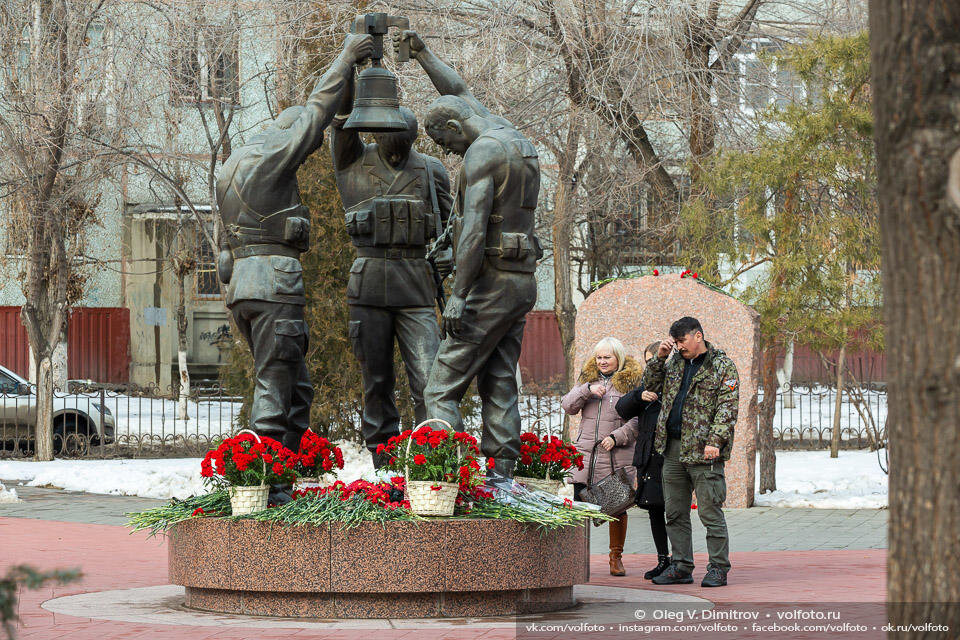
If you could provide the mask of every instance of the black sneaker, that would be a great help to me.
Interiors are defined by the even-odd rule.
[[[671,557],[667,555],[658,555],[658,565],[645,573],[643,578],[649,580],[662,574],[671,564]]]
[[[659,585],[684,584],[689,584],[693,582],[692,574],[681,570],[676,564],[672,564],[657,577],[652,578],[652,583]]]
[[[720,569],[712,565],[708,565],[707,572],[701,584],[702,587],[718,587],[727,585],[727,572]]]

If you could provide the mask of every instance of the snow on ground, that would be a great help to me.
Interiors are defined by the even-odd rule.
[[[7,489],[2,482],[0,485],[0,504],[7,503],[17,503],[22,501],[18,497],[15,489]]]
[[[829,458],[829,451],[781,451],[776,453],[776,483],[779,490],[761,495],[758,488],[755,493],[755,506],[855,509],[864,508],[873,509],[886,508],[888,504],[888,488],[887,475],[880,469],[877,452],[863,450],[851,451],[840,450],[838,459]],[[757,487],[759,486],[759,469],[757,475]]]
[[[175,459],[93,460],[57,460],[52,462],[0,461],[0,478],[17,481],[30,486],[53,486],[68,490],[105,494],[128,495],[163,499],[173,497],[182,498],[205,491],[200,474],[200,458]],[[777,492],[755,495],[756,506],[827,508],[885,508],[887,504],[887,477],[880,469],[875,451],[841,451],[838,459],[831,459],[827,451],[777,452]],[[339,443],[344,455],[345,468],[337,475],[346,482],[361,477],[372,481],[377,477],[366,450],[354,443]],[[10,490],[5,492],[0,484],[0,502],[10,501]]]
[[[49,462],[17,461],[0,461],[0,478],[20,481],[28,486],[50,486],[68,490],[92,493],[120,495],[133,495],[150,498],[184,498],[204,491],[200,470],[200,458],[177,458],[172,459],[84,460],[56,460]]]
[[[127,495],[163,499],[175,497],[183,498],[207,491],[200,475],[200,458],[178,458],[171,459],[85,460],[57,460],[49,462],[16,461],[0,460],[0,479],[18,481],[29,486],[50,486],[68,490],[102,494]],[[372,481],[376,476],[368,453],[355,443],[340,443],[344,458],[344,469],[337,475],[348,481],[362,477]],[[3,494],[0,490],[0,502],[4,502]]]

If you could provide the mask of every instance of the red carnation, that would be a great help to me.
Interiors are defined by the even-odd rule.
[[[206,512],[200,507],[199,507],[192,512],[192,516],[195,516],[202,515]]]
[[[281,475],[285,472],[284,466],[280,463],[278,462],[273,464],[272,469],[274,474]]]
[[[696,279],[697,277],[698,279],[698,273],[696,272],[695,271],[692,275],[692,277]]]
[[[426,463],[426,459],[424,455],[422,454],[419,454],[415,455],[413,460],[414,464],[418,465],[422,465]]]
[[[659,271],[658,269],[654,269],[653,271],[653,275],[655,276],[659,276]]]
[[[487,459],[487,465],[486,465],[488,470],[492,470],[494,468],[495,464],[495,460],[492,456]]]

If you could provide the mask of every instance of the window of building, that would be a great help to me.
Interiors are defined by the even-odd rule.
[[[773,52],[780,46],[766,39],[756,39],[744,43],[743,49],[735,55],[730,64],[729,74],[728,78],[721,78],[714,90],[714,102],[719,105],[738,107],[748,114],[775,104],[782,107],[805,96],[805,88],[794,72],[788,69],[779,68],[776,62],[762,57],[762,51]]]
[[[170,26],[171,65],[171,97],[183,101],[219,101],[236,104],[239,100],[239,34],[234,22],[214,24],[202,24],[198,21],[193,22],[182,21]]]
[[[196,297],[222,297],[216,268],[217,252],[207,239],[207,234],[201,233],[198,228],[197,233],[198,258],[196,270]],[[213,223],[206,223],[207,231],[212,238],[215,231]]]

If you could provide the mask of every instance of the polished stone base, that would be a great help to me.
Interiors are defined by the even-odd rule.
[[[297,618],[419,618],[481,617],[550,612],[568,608],[574,605],[572,586],[551,588],[497,591],[408,593],[293,593],[234,591],[186,587],[185,592],[185,607],[212,612],[245,615]]]
[[[180,523],[171,530],[168,548],[169,575],[173,583],[186,587],[186,607],[206,611],[247,615],[316,618],[432,618],[511,615],[561,610],[573,606],[572,585],[587,582],[587,532],[583,525],[542,532],[535,527],[507,520],[439,519],[417,522],[364,523],[349,529],[340,525],[290,526],[244,520],[235,521],[219,518],[199,518]]]

